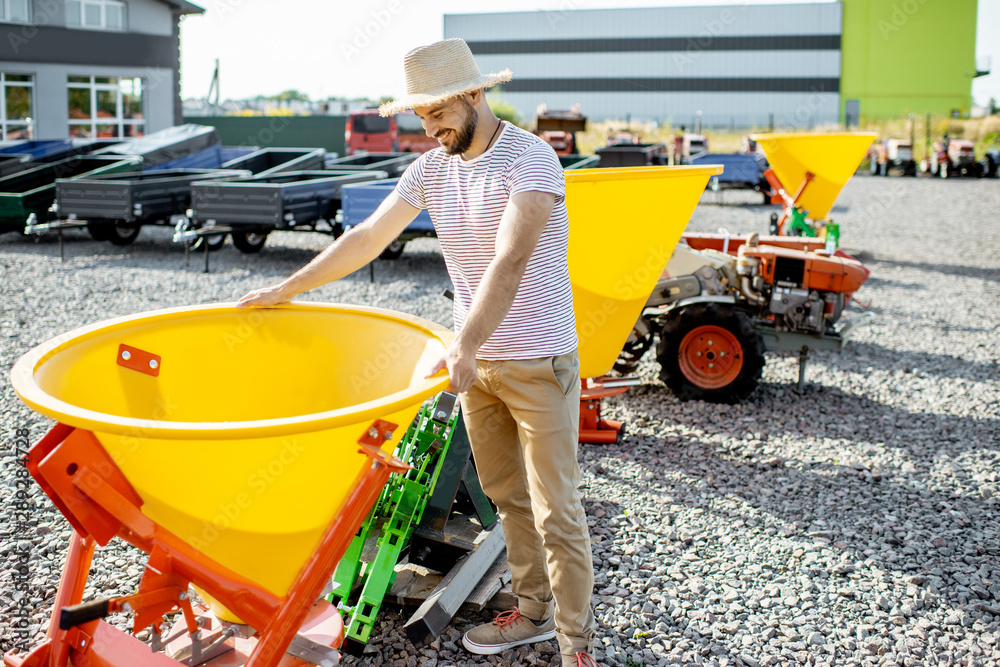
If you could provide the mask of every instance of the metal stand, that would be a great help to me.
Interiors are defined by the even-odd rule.
[[[804,387],[806,375],[806,368],[809,350],[808,346],[803,346],[800,350],[798,359],[799,363],[799,368],[797,390],[801,392]]]

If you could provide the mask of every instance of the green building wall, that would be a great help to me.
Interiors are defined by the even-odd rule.
[[[222,145],[230,146],[284,147],[289,148],[322,148],[342,156],[346,155],[344,134],[347,116],[198,116],[184,118],[184,123],[193,123],[216,127]]]
[[[861,120],[900,116],[908,113],[944,115],[969,113],[972,102],[971,89],[976,70],[975,51],[977,0],[842,0],[843,11],[841,93],[841,120],[845,121],[845,108],[849,100],[858,100]]]

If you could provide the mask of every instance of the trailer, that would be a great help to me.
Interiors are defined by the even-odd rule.
[[[217,133],[214,127],[191,124],[186,124],[167,129],[142,137],[111,145],[93,152],[98,155],[110,154],[141,157],[144,171],[179,169],[218,169],[222,162],[222,152]]]
[[[342,223],[345,230],[360,224],[369,217],[395,188],[399,178],[369,183],[357,184],[348,186],[343,189]],[[380,255],[380,259],[399,259],[408,241],[422,237],[433,237],[435,233],[432,221],[427,210],[423,209],[404,231]]]
[[[420,157],[421,153],[359,153],[344,157],[328,157],[326,161],[326,169],[351,169],[374,170],[387,172],[390,178],[399,177],[411,163]]]
[[[222,163],[220,168],[245,170],[259,176],[294,171],[324,170],[326,154],[325,149],[270,148],[262,148]]]
[[[740,189],[753,190],[763,195],[765,205],[769,203],[772,195],[770,186],[765,176],[768,165],[766,158],[762,155],[754,153],[712,153],[704,152],[686,159],[686,164],[697,165],[717,164],[724,167],[723,173],[709,179],[708,188],[714,192],[718,192],[725,189]]]
[[[637,143],[635,144],[617,144],[597,149],[596,152],[600,159],[599,167],[606,168],[641,166],[649,166],[654,164],[658,156],[666,157],[667,153],[666,143]]]
[[[183,215],[190,205],[192,184],[197,181],[250,177],[250,172],[233,170],[177,169],[169,170],[56,180],[56,213],[68,221],[86,220],[88,230],[95,240],[106,240],[116,245],[125,246],[134,242],[143,224],[161,222],[170,223],[173,216]]]
[[[105,174],[115,174],[138,171],[140,164],[139,158],[99,157],[73,157],[49,164],[42,164],[0,179],[0,233],[7,231],[24,232],[27,219],[34,214],[36,220],[47,221],[56,196],[56,180],[61,179],[88,178]]]
[[[262,249],[270,232],[276,230],[319,231],[337,236],[343,230],[336,219],[341,203],[341,188],[347,184],[386,179],[387,173],[375,170],[319,170],[287,172],[244,177],[238,179],[197,183],[193,186],[189,219],[179,224],[175,241],[187,240],[185,233],[206,227],[219,226],[230,228],[234,245],[243,253],[256,253]],[[224,244],[225,233],[211,237],[210,250]]]

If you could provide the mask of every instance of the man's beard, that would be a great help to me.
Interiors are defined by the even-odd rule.
[[[471,146],[476,129],[478,125],[478,111],[470,104],[465,99],[460,100],[470,112],[463,126],[453,133],[455,142],[450,148],[446,145],[442,144],[444,151],[450,155],[460,155],[466,152]]]

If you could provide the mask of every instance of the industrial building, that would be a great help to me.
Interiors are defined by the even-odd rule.
[[[443,36],[465,38],[484,72],[510,67],[515,78],[502,87],[501,96],[526,118],[533,118],[540,103],[551,109],[567,109],[579,103],[584,114],[595,121],[613,119],[721,127],[813,127],[909,113],[960,114],[969,111],[975,66],[976,0],[948,3],[925,0],[844,0],[837,2],[773,5],[746,4],[628,9],[570,9],[549,11],[445,15]],[[940,48],[940,36],[946,36],[947,48]]]
[[[202,8],[181,0],[0,0],[0,23],[4,32],[0,44],[0,139],[52,138],[127,138],[150,133],[182,123],[179,71],[179,16],[204,12]]]

